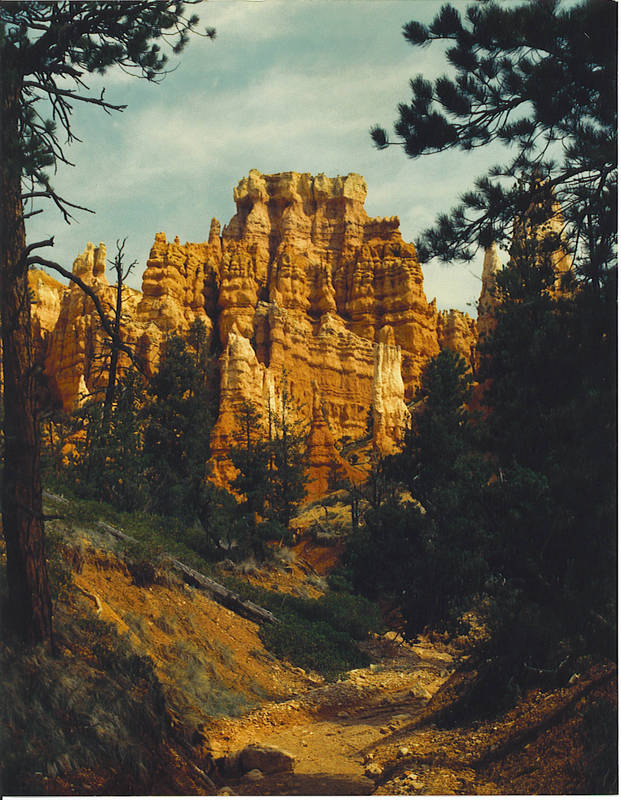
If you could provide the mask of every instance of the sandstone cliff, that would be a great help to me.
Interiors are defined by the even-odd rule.
[[[97,396],[106,386],[109,354],[106,336],[101,328],[100,320],[93,303],[76,284],[70,283],[58,296],[58,309],[55,323],[46,336],[46,357],[45,368],[52,396],[65,411],[71,411],[86,399]],[[96,292],[106,313],[110,314],[116,300],[115,288],[109,284],[105,275],[106,261],[106,247],[102,242],[97,248],[89,241],[84,252],[75,258],[72,271]],[[126,340],[135,342],[137,330],[135,319],[140,292],[123,286],[123,335]],[[129,365],[127,356],[121,354],[120,362],[121,367]]]
[[[308,423],[310,459],[315,486],[325,486],[329,469],[343,461],[337,453],[342,440],[357,440],[369,434],[381,453],[394,449],[409,418],[406,403],[414,397],[423,364],[443,346],[458,350],[471,362],[477,325],[461,312],[438,313],[434,302],[428,303],[423,290],[423,277],[414,246],[401,239],[398,217],[370,218],[364,208],[367,187],[362,177],[354,174],[334,178],[291,172],[265,176],[254,170],[233,191],[237,212],[224,228],[214,219],[206,241],[198,243],[169,242],[163,233],[156,234],[143,277],[142,292],[124,288],[124,338],[133,343],[149,374],[156,368],[162,340],[173,330],[185,331],[196,317],[202,319],[220,356],[220,413],[213,432],[214,476],[226,481],[232,470],[225,456],[235,436],[240,402],[249,401],[261,409],[278,407],[285,387],[291,412]],[[76,286],[63,288],[46,322],[46,370],[57,399],[67,411],[105,385],[106,343],[92,304]],[[114,302],[114,289],[105,278],[105,247],[89,245],[74,263],[74,271],[93,286],[108,307]]]

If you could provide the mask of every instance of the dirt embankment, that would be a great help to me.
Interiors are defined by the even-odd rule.
[[[600,731],[596,742],[588,740],[600,710],[617,708],[616,666],[602,665],[574,678],[568,686],[552,691],[532,691],[507,713],[496,718],[442,726],[438,712],[451,703],[452,691],[467,672],[455,672],[456,658],[445,644],[423,641],[411,646],[390,635],[374,638],[367,645],[372,665],[351,671],[332,684],[272,656],[259,638],[257,625],[218,605],[203,592],[174,581],[161,581],[147,587],[138,587],[119,558],[87,543],[75,584],[96,615],[128,635],[136,652],[151,656],[176,723],[188,730],[193,743],[192,761],[208,771],[220,794],[288,795],[577,793],[593,791],[593,773],[606,769],[606,731]],[[295,772],[277,775],[225,775],[214,766],[218,760],[254,743],[275,746],[295,756]],[[292,569],[253,575],[253,580],[293,592],[296,580],[307,579],[314,560],[323,565],[329,556],[306,546],[293,552]]]

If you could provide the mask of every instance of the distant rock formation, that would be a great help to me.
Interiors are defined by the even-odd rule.
[[[440,349],[446,349],[454,351],[462,355],[468,365],[473,368],[475,361],[475,354],[477,339],[477,330],[478,321],[471,318],[467,313],[452,309],[438,312],[437,330]]]
[[[552,270],[554,280],[549,290],[555,295],[570,290],[573,266],[565,234],[565,221],[549,180],[535,179],[530,183],[530,190],[533,198],[527,209],[515,218],[511,245],[509,255],[509,265],[515,265],[521,259],[526,259],[527,263],[541,265],[547,262]],[[480,345],[484,339],[494,328],[496,311],[500,302],[496,287],[496,277],[502,266],[496,244],[492,243],[485,251],[482,274],[482,283],[478,306],[477,328]]]
[[[45,368],[52,397],[67,411],[71,411],[89,397],[94,397],[106,387],[109,350],[99,318],[93,303],[74,282],[57,290],[58,312],[54,326],[48,329]],[[102,242],[97,248],[89,241],[84,252],[76,257],[73,264],[73,273],[96,292],[105,311],[110,312],[115,302],[115,288],[109,284],[105,275],[106,259],[106,247]],[[142,293],[127,287],[123,287],[124,338],[135,343],[137,328],[135,322],[137,305]],[[120,363],[125,367],[128,363],[127,356],[122,355]]]
[[[207,241],[200,243],[169,242],[163,233],[156,234],[143,277],[142,292],[124,288],[123,337],[133,344],[149,375],[156,369],[163,339],[173,330],[186,331],[194,319],[202,319],[220,355],[220,409],[212,440],[214,477],[225,482],[233,473],[226,455],[236,435],[240,403],[250,401],[260,409],[279,409],[285,387],[290,411],[308,423],[311,471],[316,487],[325,487],[329,470],[340,463],[339,442],[370,436],[380,453],[390,452],[398,444],[409,417],[406,403],[414,397],[424,364],[444,346],[459,351],[472,364],[477,335],[475,322],[462,312],[437,312],[435,302],[428,303],[423,290],[423,276],[414,246],[402,240],[398,217],[370,218],[364,209],[366,183],[356,174],[331,178],[291,172],[265,176],[254,169],[233,191],[237,212],[221,232],[217,219],[212,221]],[[40,344],[46,353],[46,371],[56,399],[68,411],[89,395],[96,395],[105,385],[106,342],[91,301],[74,285],[49,292],[38,319]],[[96,289],[105,306],[114,303],[114,289],[105,278],[105,247],[91,245],[74,261],[73,271]]]
[[[495,325],[495,312],[499,302],[496,292],[496,275],[502,266],[495,241],[490,247],[486,248],[483,262],[481,291],[478,303],[478,311],[477,324],[480,341],[492,331]]]

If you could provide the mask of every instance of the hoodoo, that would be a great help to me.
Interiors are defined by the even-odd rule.
[[[253,169],[233,190],[237,212],[223,230],[214,218],[206,242],[181,244],[178,238],[168,241],[164,233],[156,234],[144,274],[141,293],[129,288],[124,295],[124,334],[150,373],[157,365],[161,342],[172,330],[185,331],[196,318],[202,319],[220,356],[220,408],[212,439],[215,471],[224,480],[231,474],[225,455],[235,435],[239,406],[247,400],[262,408],[278,409],[285,386],[290,413],[311,422],[316,434],[309,438],[309,454],[314,480],[324,485],[328,466],[327,442],[370,436],[381,452],[390,451],[399,440],[409,417],[406,403],[414,397],[423,364],[442,347],[454,348],[470,360],[476,340],[476,323],[461,312],[438,313],[434,302],[428,303],[423,290],[423,275],[414,246],[402,240],[398,217],[370,218],[364,208],[367,186],[360,174],[332,177],[293,172],[265,175]],[[105,384],[101,356],[103,336],[91,303],[76,287],[59,289],[59,312],[47,337],[46,368],[53,394],[67,411],[81,402],[83,394],[96,394]],[[111,303],[113,294],[102,268],[106,248],[89,246],[74,262],[74,269]],[[320,426],[324,431],[314,464],[313,447]]]

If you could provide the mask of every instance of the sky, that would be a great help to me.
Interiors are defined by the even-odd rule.
[[[291,171],[330,175],[363,174],[368,186],[366,209],[370,216],[399,216],[404,240],[413,241],[441,212],[446,212],[499,155],[484,148],[468,155],[458,151],[411,160],[396,146],[380,152],[373,145],[368,129],[377,122],[392,132],[398,103],[410,100],[409,79],[420,73],[430,78],[446,70],[442,47],[414,48],[406,42],[400,29],[412,18],[428,23],[443,3],[432,0],[208,0],[199,7],[202,23],[216,28],[216,40],[193,37],[181,56],[169,56],[175,69],[157,86],[115,70],[88,78],[93,95],[105,87],[108,101],[127,105],[125,112],[108,114],[91,105],[77,104],[73,117],[73,130],[81,140],[66,150],[75,167],[61,167],[52,182],[58,192],[72,202],[89,207],[97,213],[76,212],[76,221],[68,227],[51,207],[31,219],[27,236],[34,241],[55,235],[55,247],[45,254],[69,268],[88,241],[105,242],[111,258],[116,240],[127,237],[126,254],[138,263],[129,284],[139,287],[155,232],[163,231],[171,241],[177,234],[181,241],[206,241],[212,216],[225,225],[234,214],[233,187],[254,168],[264,173]],[[483,256],[467,264],[444,265],[432,262],[424,267],[424,287],[428,301],[436,296],[439,308],[457,308],[475,315]]]

